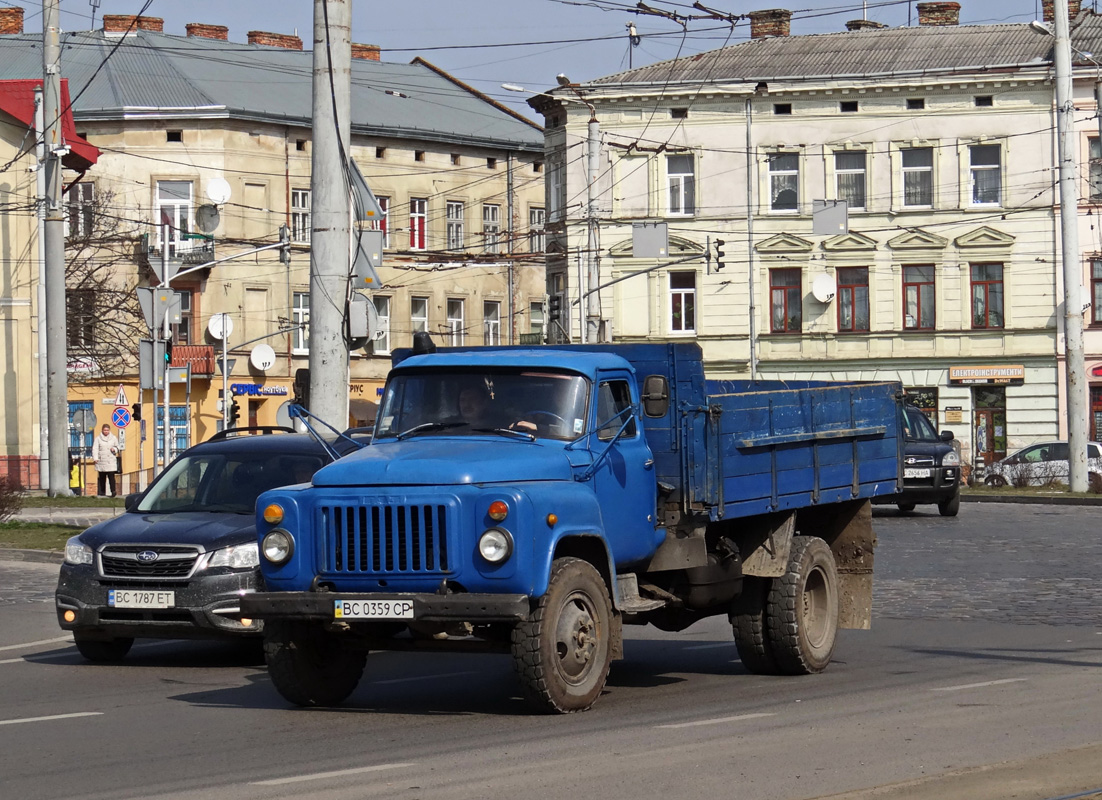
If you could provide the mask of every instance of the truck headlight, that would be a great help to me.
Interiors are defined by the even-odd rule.
[[[259,565],[259,549],[257,543],[251,542],[241,545],[227,547],[214,551],[208,563],[208,567],[227,567],[235,569],[253,568]]]
[[[955,467],[960,465],[960,458],[955,450],[951,450],[942,457],[942,467]]]
[[[499,528],[490,528],[481,535],[478,545],[480,555],[487,561],[494,564],[504,562],[511,554],[513,545],[512,538],[508,532]]]
[[[264,536],[261,545],[261,549],[265,559],[274,564],[279,565],[285,563],[292,555],[294,548],[294,539],[288,531],[281,529],[274,529]]]
[[[64,559],[65,563],[78,565],[83,564],[93,564],[93,552],[91,548],[80,541],[79,536],[70,538],[66,543]]]

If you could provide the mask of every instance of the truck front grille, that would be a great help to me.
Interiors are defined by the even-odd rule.
[[[101,574],[109,578],[123,578],[135,580],[156,580],[166,578],[186,578],[191,574],[199,555],[199,548],[183,546],[133,546],[111,545],[100,552]]]
[[[411,504],[407,505],[376,505],[324,506],[320,508],[327,571],[385,574],[390,573],[423,573],[449,571],[447,506],[432,504]]]

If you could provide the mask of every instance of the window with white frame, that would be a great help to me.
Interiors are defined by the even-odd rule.
[[[377,314],[377,328],[373,343],[373,353],[378,354],[388,354],[391,350],[391,297],[376,295],[372,298]]]
[[[421,198],[411,198],[409,202],[409,218],[410,250],[425,250],[427,237],[427,199]]]
[[[390,248],[389,232],[388,223],[389,197],[384,196],[376,197],[381,211],[381,218],[373,223],[375,229],[383,232],[383,248]]]
[[[464,299],[448,298],[446,305],[446,328],[449,346],[462,346],[465,338],[465,303]]]
[[[305,245],[310,242],[311,230],[311,222],[310,207],[311,193],[309,189],[291,189],[291,241]]]
[[[194,292],[193,288],[176,287],[176,291],[180,304],[180,322],[171,325],[172,339],[174,344],[187,345],[192,343],[193,313],[194,309],[193,298]]]
[[[666,159],[668,187],[668,214],[673,215],[692,216],[695,212],[695,189],[694,158],[692,154],[683,155],[668,155]]]
[[[411,342],[412,340],[412,334],[428,331],[429,317],[429,299],[426,297],[419,297],[413,296],[410,301]]]
[[[292,347],[294,354],[302,355],[309,353],[309,339],[310,297],[308,292],[295,292],[293,296],[292,317],[292,324],[301,327],[296,327],[293,332]]]
[[[770,210],[785,212],[798,210],[799,184],[799,153],[781,152],[770,155],[769,163],[770,183]]]
[[[901,151],[901,157],[903,180],[903,206],[909,207],[913,206],[926,207],[933,205],[933,148],[927,147],[907,148]]]
[[[867,155],[865,151],[846,151],[835,151],[836,195],[837,199],[846,201],[849,209],[856,209],[863,210],[866,206],[866,159]]]
[[[501,303],[498,301],[485,301],[483,305],[483,316],[484,344],[488,346],[501,344]]]
[[[66,343],[70,350],[87,352],[95,347],[95,332],[97,316],[96,311],[96,292],[91,289],[66,289],[66,320],[67,336]]]
[[[72,239],[91,237],[94,226],[94,184],[90,182],[81,182],[70,186],[67,195],[68,237]]]
[[[1102,140],[1098,137],[1089,137],[1089,197],[1092,202],[1102,201]]]
[[[563,220],[565,203],[564,198],[565,187],[564,180],[564,156],[562,152],[552,153],[548,160],[547,169],[547,202],[548,218],[550,222],[559,222]]]
[[[529,332],[538,335],[541,341],[543,340],[545,327],[545,317],[544,304],[541,302],[530,302],[529,307]]]
[[[677,334],[690,334],[695,332],[695,281],[696,273],[691,271],[669,272],[670,312],[670,332]]]
[[[464,203],[456,201],[448,201],[446,205],[446,246],[449,251],[462,251],[464,247]]]
[[[528,234],[529,248],[530,252],[536,253],[545,251],[546,243],[546,218],[545,209],[541,207],[533,207],[529,209],[529,230]]]
[[[484,204],[482,208],[483,214],[483,236],[485,253],[498,253],[500,249],[501,222],[500,218],[501,206],[496,204]]]
[[[162,234],[165,222],[169,227],[168,240],[169,254],[171,256],[193,249],[193,241],[184,237],[190,232],[190,223],[192,215],[193,193],[193,183],[189,181],[157,181],[154,221],[157,227],[157,243],[159,248],[163,246]]]
[[[974,205],[999,205],[1001,198],[1001,146],[997,144],[986,144],[969,146],[970,156],[971,184],[972,190],[970,202]]]

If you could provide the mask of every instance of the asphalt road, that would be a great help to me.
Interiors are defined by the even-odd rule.
[[[744,673],[723,619],[711,619],[679,634],[629,627],[625,661],[615,664],[606,693],[589,713],[560,717],[530,715],[521,702],[508,657],[372,653],[364,680],[345,707],[329,710],[291,710],[275,692],[250,648],[193,642],[140,642],[121,666],[85,664],[54,621],[52,595],[56,566],[0,561],[0,796],[16,798],[350,798],[559,798],[576,795],[606,799],[737,797],[741,800],[803,800],[828,796],[968,800],[1102,796],[1102,547],[1097,509],[1082,507],[966,505],[955,520],[924,511],[907,517],[875,510],[879,538],[873,631],[843,631],[832,666],[822,676],[771,679]]]

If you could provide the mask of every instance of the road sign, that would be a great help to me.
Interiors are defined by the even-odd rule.
[[[125,428],[131,423],[131,415],[128,409],[120,406],[115,408],[112,414],[112,423],[119,428]]]
[[[94,430],[96,425],[96,421],[95,412],[90,409],[81,408],[74,412],[73,417],[73,424],[76,429],[83,432],[90,432]]]
[[[130,404],[125,393],[124,385],[119,384],[116,397],[114,403],[117,406],[125,406]]]

